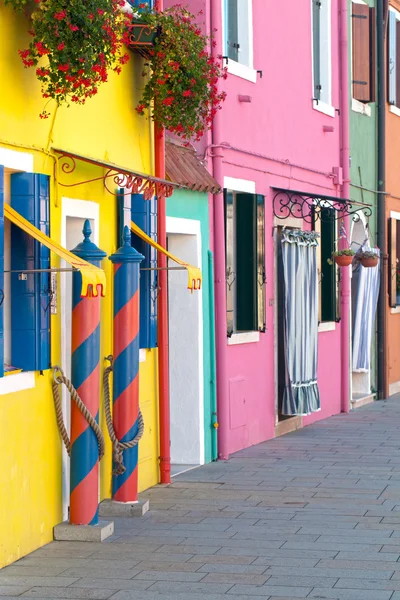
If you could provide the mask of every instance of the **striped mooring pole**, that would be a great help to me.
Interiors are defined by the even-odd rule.
[[[100,294],[95,297],[81,297],[81,288],[82,280],[80,272],[76,270],[73,274],[72,307],[72,344],[71,373],[72,383],[86,406],[98,423],[99,417],[100,373]],[[73,401],[71,407],[70,501],[70,523],[74,525],[98,525],[98,491],[99,487],[98,464],[98,442],[95,434]],[[72,250],[75,255],[99,267],[102,260],[107,254],[98,248],[90,239],[92,233],[89,220],[85,220],[83,230],[84,240]]]
[[[126,225],[123,231],[123,245],[114,254],[109,257],[114,266],[114,339],[113,386],[113,424],[116,435],[120,441],[125,442],[133,440],[138,431],[139,403],[139,290],[140,264],[144,257],[131,246],[131,231]],[[138,445],[123,452],[123,459],[126,471],[119,475],[113,474],[112,487],[112,496],[114,501],[126,503],[136,502],[138,498]]]

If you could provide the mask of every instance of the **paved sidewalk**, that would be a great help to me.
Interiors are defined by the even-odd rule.
[[[238,453],[227,463],[211,464],[174,479],[173,486],[152,488],[148,493],[152,510],[142,519],[116,519],[116,535],[107,543],[52,543],[0,572],[0,596],[7,597],[111,600],[254,600],[308,598],[347,600],[400,600],[400,398],[362,408],[350,415],[337,417]]]

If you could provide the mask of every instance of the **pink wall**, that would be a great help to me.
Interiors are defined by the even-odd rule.
[[[220,425],[229,428],[229,453],[273,437],[275,422],[275,352],[274,348],[275,254],[273,238],[272,186],[336,196],[340,196],[340,187],[333,184],[332,169],[340,166],[340,118],[337,112],[333,118],[313,109],[311,14],[311,0],[297,0],[293,2],[267,2],[263,0],[253,0],[254,68],[263,70],[263,77],[255,84],[231,74],[223,85],[228,95],[222,113],[222,141],[238,149],[222,149],[225,176],[256,181],[256,192],[266,196],[266,210],[267,332],[260,335],[260,342],[227,347],[229,376],[231,384],[230,403],[230,423]],[[321,396],[321,411],[304,419],[305,425],[340,411],[340,324],[336,324],[335,331],[319,333],[318,377]],[[338,0],[332,0],[332,105],[339,109],[339,87]],[[251,95],[252,103],[239,103],[238,94]],[[334,126],[334,131],[328,134],[323,131],[323,125]],[[197,8],[204,1],[189,0]],[[241,150],[261,155],[247,154]]]

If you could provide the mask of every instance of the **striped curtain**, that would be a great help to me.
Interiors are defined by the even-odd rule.
[[[379,294],[380,276],[380,265],[370,268],[364,268],[358,260],[358,252],[353,261],[352,284],[352,372],[368,372],[370,368],[372,338],[374,331],[374,324]],[[371,249],[366,245],[361,247],[361,251],[375,252],[379,256],[379,249]]]
[[[320,410],[320,398],[317,380],[318,322],[318,282],[316,249],[318,245],[318,234],[314,232],[294,231],[284,231],[281,238],[285,293],[284,302],[284,333],[285,355],[285,385],[282,409],[282,415],[307,415]]]

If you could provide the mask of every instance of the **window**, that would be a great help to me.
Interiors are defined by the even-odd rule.
[[[376,81],[375,75],[376,69],[375,24],[376,20],[375,13],[375,8],[370,8],[366,3],[352,2],[352,12],[351,16],[352,20],[352,94],[354,99],[364,103],[374,102]]]
[[[390,306],[393,308],[400,306],[400,213],[391,213],[396,215],[389,219],[389,239],[390,247],[389,245],[390,257],[389,290],[389,296]]]
[[[260,195],[225,190],[225,216],[226,272],[227,294],[227,332],[229,337],[234,333],[257,331],[264,332],[266,327],[265,302],[265,236],[264,213],[264,196]]]
[[[319,245],[317,249],[317,263],[318,275],[319,297],[319,323],[337,321],[337,309],[338,305],[337,290],[337,269],[335,264],[331,265],[328,261],[335,249],[336,233],[336,224],[335,215],[333,209],[323,208],[319,219],[314,224],[314,230],[320,233]]]
[[[229,59],[253,69],[252,25],[252,0],[225,0],[224,8],[225,10],[225,54]]]
[[[319,109],[321,104],[331,107],[331,0],[312,0],[312,32],[313,72],[313,89],[314,107]],[[330,116],[334,116],[334,109],[329,112]]]
[[[0,374],[14,373],[21,371],[41,371],[50,368],[50,274],[48,270],[50,266],[50,251],[17,227],[5,220],[0,232],[1,255],[4,266],[1,283],[0,328]],[[18,212],[46,234],[49,235],[49,176],[29,173],[16,173],[9,169],[0,168],[1,210],[4,216],[4,203],[9,204]],[[28,271],[42,269],[48,272],[29,273]]]
[[[388,42],[389,46],[388,51],[388,102],[394,107],[400,108],[400,13],[390,10],[389,13],[389,23]]]

